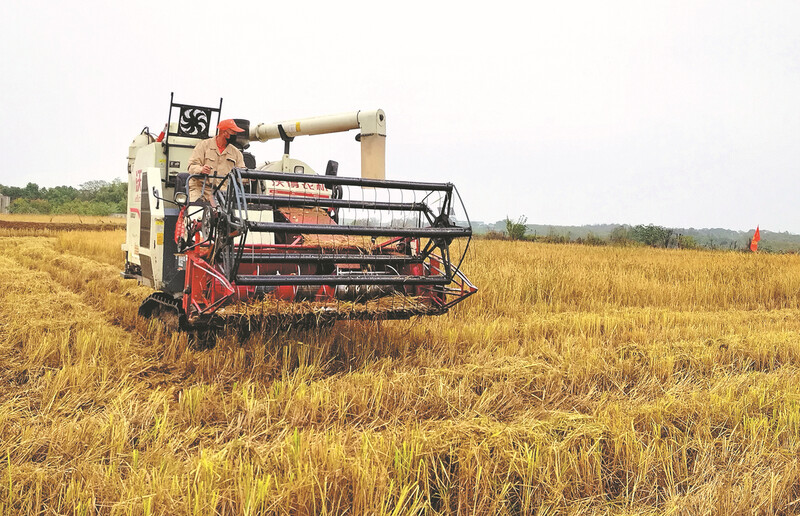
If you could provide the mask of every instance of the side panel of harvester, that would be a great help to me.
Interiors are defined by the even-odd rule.
[[[174,194],[172,188],[167,185],[165,179],[164,156],[161,144],[157,142],[140,147],[130,168],[128,186],[128,202],[126,243],[121,248],[126,254],[126,276],[137,279],[143,284],[156,289],[162,289],[170,285],[174,278],[182,281],[182,277],[177,279],[176,260],[177,247],[174,241],[174,231],[179,211],[171,206],[167,206],[160,198],[172,198]]]
[[[132,181],[129,188],[129,201],[126,245],[124,249],[128,254],[128,262],[138,264],[143,283],[154,288],[161,288],[163,280],[163,263],[164,256],[163,247],[165,243],[165,205],[156,196],[161,196],[161,169],[153,167],[134,168]]]

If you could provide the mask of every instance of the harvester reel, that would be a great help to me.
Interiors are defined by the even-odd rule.
[[[237,223],[229,212],[223,211],[223,207],[209,208],[208,212],[208,228],[214,242],[214,247],[212,253],[212,261],[221,264],[224,273],[230,282],[232,281],[235,273],[237,263],[236,258],[237,251],[235,243],[239,238],[242,242],[246,233],[246,228],[243,224]]]
[[[331,188],[331,198],[337,200],[343,198],[343,188],[339,185],[332,185]],[[328,213],[332,220],[338,224],[339,222],[339,216],[340,208],[329,208]]]

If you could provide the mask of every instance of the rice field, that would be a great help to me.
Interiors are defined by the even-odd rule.
[[[481,291],[445,316],[384,323],[345,322],[320,331],[274,332],[241,340],[223,334],[213,349],[195,349],[183,333],[169,333],[160,323],[137,318],[138,305],[151,291],[121,277],[123,231],[0,230],[0,514],[138,515],[381,514],[792,514],[800,512],[800,256],[478,241],[471,248],[464,270]]]
[[[125,230],[126,219],[122,217],[109,217],[74,215],[48,215],[26,214],[0,214],[0,235],[11,236],[54,236],[60,232],[84,230],[97,231]]]
[[[15,214],[5,213],[0,215],[0,221],[5,222],[20,222],[37,223],[60,224],[76,224],[95,225],[112,224],[119,225],[124,228],[125,224],[125,217],[121,216],[101,216],[87,215],[65,214]]]

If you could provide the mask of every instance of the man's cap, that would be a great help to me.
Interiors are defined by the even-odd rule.
[[[220,131],[227,130],[225,129],[231,130],[234,132],[242,132],[245,130],[239,127],[238,127],[233,119],[222,120],[218,125],[217,128]]]

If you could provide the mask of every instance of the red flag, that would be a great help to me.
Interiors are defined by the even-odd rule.
[[[751,240],[750,247],[751,252],[756,252],[758,247],[758,243],[760,240],[760,229],[758,225],[757,228]]]

